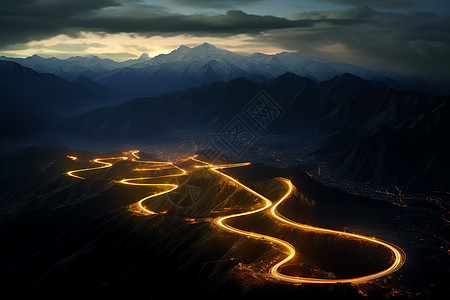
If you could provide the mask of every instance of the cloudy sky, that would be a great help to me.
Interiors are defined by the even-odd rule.
[[[310,55],[383,69],[414,73],[426,76],[450,77],[450,0],[224,0],[2,0],[0,8],[0,55],[22,57],[37,54],[47,57],[53,56],[62,58],[78,55],[94,55],[120,60],[135,58],[145,52],[152,56],[162,53],[168,53],[182,44],[192,46],[207,42],[222,48],[245,53],[275,53],[283,51],[298,51]]]

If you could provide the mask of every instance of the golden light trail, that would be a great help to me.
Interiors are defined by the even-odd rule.
[[[177,167],[177,169],[182,171],[181,173],[177,174],[159,176],[147,177],[140,177],[136,178],[124,179],[118,182],[123,184],[130,185],[139,186],[160,187],[169,188],[161,192],[158,192],[140,199],[136,204],[141,212],[146,215],[157,214],[156,212],[150,210],[142,204],[143,202],[149,199],[166,194],[180,187],[176,184],[162,183],[137,183],[132,181],[143,181],[153,179],[181,176],[188,174],[184,169]]]
[[[85,179],[86,178],[76,175],[73,174],[76,173],[95,170],[106,168],[112,167],[111,166],[114,164],[107,162],[104,161],[106,160],[126,160],[129,158],[125,157],[113,157],[109,158],[97,158],[92,161],[98,164],[101,164],[101,166],[89,168],[74,170],[67,172],[66,174],[73,177],[81,179]]]
[[[154,168],[134,169],[137,171],[148,171],[161,170],[162,167],[167,167],[164,169],[174,168],[181,172],[176,174],[148,177],[140,177],[125,179],[116,182],[127,185],[139,186],[158,187],[168,188],[166,190],[152,194],[141,199],[135,204],[138,208],[138,212],[145,215],[158,214],[150,210],[143,205],[144,201],[170,192],[178,188],[178,185],[166,183],[150,183],[134,182],[137,181],[144,181],[146,180],[181,176],[188,174],[184,169],[178,167],[171,162],[149,161],[141,161],[139,155],[138,157],[139,150],[135,150],[128,152],[123,153],[133,156],[132,161],[135,162],[150,164],[155,166]],[[129,158],[124,156],[125,157],[97,158],[92,161],[101,165],[102,166],[83,169],[80,169],[67,172],[66,174],[73,177],[81,179],[85,179],[86,178],[73,174],[76,173],[112,167],[114,165],[104,160],[126,160]]]
[[[266,204],[262,208],[242,213],[234,214],[223,217],[219,217],[214,220],[216,224],[229,231],[247,236],[272,242],[282,246],[286,248],[288,254],[286,258],[273,266],[270,270],[270,274],[275,278],[286,282],[298,284],[301,283],[320,283],[324,284],[345,283],[359,283],[364,282],[385,276],[394,272],[401,268],[406,258],[404,251],[400,248],[388,242],[378,239],[357,234],[323,228],[297,223],[283,216],[277,211],[277,207],[287,198],[292,194],[294,187],[290,180],[283,178],[278,178],[289,187],[287,191],[273,206],[270,200],[242,183],[236,179],[217,170],[227,168],[227,165],[214,166],[194,158],[193,160],[203,163],[213,171],[225,177],[262,200]],[[323,233],[332,234],[365,241],[383,246],[389,249],[393,254],[395,258],[391,266],[386,269],[376,273],[360,277],[343,279],[329,279],[313,278],[285,275],[280,273],[279,268],[294,258],[296,254],[295,248],[289,243],[280,239],[265,235],[246,231],[228,225],[225,221],[230,219],[263,211],[271,206],[270,213],[271,216],[282,222],[305,231],[311,231],[319,233]],[[241,166],[246,164],[235,164]]]
[[[362,235],[340,231],[328,229],[297,223],[281,215],[277,210],[278,205],[282,203],[287,197],[285,194],[278,202],[274,204],[270,210],[272,216],[278,220],[287,224],[305,231],[311,231],[319,233],[333,234],[361,240],[383,246],[387,248],[393,253],[395,258],[391,266],[384,270],[370,275],[353,278],[343,279],[324,279],[300,277],[284,275],[279,272],[279,268],[294,257],[295,253],[290,253],[288,257],[275,265],[271,268],[270,272],[275,278],[294,283],[359,283],[369,281],[392,273],[401,268],[405,260],[406,256],[402,249],[388,242],[377,239],[374,237],[367,237]],[[280,178],[284,183],[288,185],[289,191],[289,195],[293,190],[293,185],[289,179]]]
[[[207,168],[231,182],[235,185],[247,191],[262,201],[262,206],[259,208],[239,213],[217,217],[213,221],[216,225],[230,232],[276,244],[280,246],[286,250],[286,257],[272,267],[269,272],[270,276],[283,282],[295,284],[305,283],[322,284],[349,283],[360,283],[375,279],[392,273],[398,270],[403,265],[406,256],[402,249],[391,243],[372,237],[367,237],[362,235],[307,225],[295,222],[287,218],[278,212],[277,207],[293,193],[294,187],[290,180],[283,178],[277,178],[288,187],[284,195],[273,204],[271,200],[257,192],[231,176],[218,170],[236,167],[244,167],[251,163],[222,164],[216,165],[196,159],[196,155],[182,161],[192,160],[203,164],[195,166],[195,168]],[[377,244],[389,249],[392,253],[394,257],[394,262],[387,268],[376,273],[354,278],[332,279],[313,278],[287,275],[280,272],[280,268],[293,259],[296,255],[296,251],[293,245],[288,242],[278,238],[258,233],[243,230],[229,225],[227,221],[234,218],[255,214],[264,211],[268,211],[268,215],[278,221],[300,230],[320,233],[337,235],[345,238],[356,239],[371,243]],[[154,193],[141,199],[133,205],[138,206],[138,211],[145,215],[151,215],[158,214],[145,207],[143,203],[147,200],[155,197],[169,193],[179,187],[177,184],[167,183],[144,183],[141,181],[188,175],[187,171],[170,162],[146,161],[141,161],[137,149],[124,154],[130,155],[133,162],[152,164],[152,168],[139,168],[132,170],[141,172],[146,171],[155,171],[171,169],[172,168],[177,169],[180,173],[166,175],[147,177],[140,177],[124,179],[115,182],[127,185],[138,186],[159,187],[164,189],[163,191]],[[67,175],[81,179],[86,179],[73,173],[75,173],[111,167],[114,163],[106,162],[108,160],[125,160],[129,157],[113,157],[109,158],[99,158],[92,160],[96,163],[101,164],[101,166],[83,169],[75,170],[67,172]]]
[[[156,212],[152,211],[143,205],[143,202],[149,199],[168,193],[178,188],[178,185],[174,184],[155,184],[141,183],[131,182],[129,181],[141,180],[139,181],[145,180],[157,178],[158,177],[140,177],[142,178],[138,178],[124,179],[118,182],[123,184],[130,185],[140,186],[159,187],[168,187],[168,189],[161,192],[158,192],[145,197],[139,200],[136,204],[137,205],[139,210],[138,211],[145,215],[150,215],[157,214]]]
[[[134,150],[129,153],[134,157],[131,161],[142,163],[150,164],[154,166],[153,168],[143,168],[133,169],[136,171],[152,171],[161,170],[163,166],[165,170],[166,169],[174,168],[180,171],[182,173],[175,174],[158,176],[146,177],[141,177],[126,179],[117,182],[128,185],[140,186],[157,187],[167,188],[166,190],[152,194],[141,199],[135,204],[138,208],[139,212],[145,215],[152,215],[157,213],[151,210],[144,206],[144,202],[149,199],[169,193],[174,190],[178,188],[178,184],[160,183],[138,183],[134,181],[143,181],[152,179],[156,179],[181,176],[188,174],[184,169],[180,168],[171,162],[149,161],[142,161],[138,155],[139,150]]]
[[[141,158],[136,154],[139,153],[139,150],[133,150],[129,152],[131,153],[130,154],[136,158],[139,159]]]
[[[76,159],[77,161],[77,157],[76,156],[66,155],[66,157],[71,159],[75,161]]]

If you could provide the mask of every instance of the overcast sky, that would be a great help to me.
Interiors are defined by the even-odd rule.
[[[192,46],[207,42],[232,51],[274,53],[285,51],[298,51],[310,55],[383,69],[414,73],[426,76],[450,76],[450,0],[227,0],[223,1],[209,0],[8,0],[2,0],[0,7],[0,55],[22,57],[34,54],[64,58],[76,55],[94,55],[120,60],[134,58],[145,52],[153,56],[162,53],[168,53],[182,44]]]

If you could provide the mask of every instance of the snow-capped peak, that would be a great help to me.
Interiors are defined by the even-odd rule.
[[[215,50],[219,49],[215,46],[206,42],[204,43],[199,45],[193,48],[193,49],[204,50]]]

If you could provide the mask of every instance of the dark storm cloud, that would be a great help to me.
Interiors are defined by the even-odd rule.
[[[60,34],[76,36],[82,31],[101,33],[133,33],[148,36],[168,36],[182,34],[197,36],[232,36],[238,34],[248,34],[250,42],[258,42],[265,45],[271,44],[279,48],[302,51],[313,55],[323,53],[323,47],[334,47],[338,45],[345,50],[341,53],[348,62],[360,64],[373,64],[386,69],[400,69],[418,73],[425,73],[450,76],[450,21],[448,16],[422,12],[395,12],[379,11],[372,7],[404,8],[416,5],[417,1],[403,0],[377,0],[367,1],[345,0],[320,0],[341,4],[352,4],[354,8],[334,11],[306,12],[299,13],[290,18],[249,14],[239,10],[230,10],[225,13],[213,15],[173,13],[165,7],[146,4],[142,1],[97,0],[62,0],[58,1],[44,0],[37,1],[27,0],[3,0],[0,9],[0,46],[3,50],[13,45],[47,38]]]
[[[326,2],[340,5],[363,6],[367,6],[375,8],[386,9],[397,9],[414,8],[422,6],[417,0],[317,0],[315,1]]]
[[[233,7],[237,5],[240,6],[259,2],[262,0],[169,0],[172,2],[182,4],[188,6],[198,7],[217,8],[228,8]]]
[[[295,28],[282,31],[274,31],[264,36],[264,40],[291,50],[298,50],[316,54],[321,45],[341,45],[348,49],[348,55],[353,57],[358,63],[374,65],[386,69],[394,69],[409,72],[441,76],[450,76],[450,17],[424,12],[397,13],[389,12],[382,12],[366,7],[361,7],[340,11],[318,12],[301,13],[296,15],[296,19],[308,20],[345,19],[359,20],[358,26],[320,26],[309,28],[305,30]]]
[[[112,0],[64,0],[56,1],[20,0],[2,0],[0,8],[0,13],[3,17],[7,15],[14,16],[31,16],[35,15],[44,16],[70,16],[81,13],[92,11],[106,7],[113,6],[120,6],[119,2]]]
[[[293,15],[292,18],[299,20],[358,20],[362,21],[367,22],[369,18],[373,17],[376,11],[366,6],[363,6],[345,10],[325,11],[316,11],[304,12],[298,13]]]
[[[299,27],[311,26],[315,21],[303,20],[291,20],[284,18],[272,16],[263,16],[248,14],[238,10],[231,10],[224,14],[212,16],[207,16],[200,14],[188,15],[171,13],[163,7],[147,5],[139,1],[133,1],[135,6],[131,6],[126,2],[120,3],[109,0],[92,1],[88,0],[34,1],[24,1],[8,0],[0,9],[0,28],[4,29],[0,38],[0,47],[4,48],[8,45],[47,38],[59,34],[67,34],[75,37],[81,31],[87,31],[111,33],[135,33],[147,35],[170,35],[186,33],[196,35],[230,35],[242,33],[257,33],[264,30]],[[141,5],[138,12],[134,9],[137,5]]]
[[[75,35],[79,33],[78,26],[75,21],[78,15],[88,15],[99,9],[107,7],[120,6],[119,2],[111,0],[99,0],[95,1],[87,0],[62,0],[58,1],[42,0],[2,0],[0,7],[0,27],[3,31],[0,35],[0,47],[2,47],[16,43],[26,42],[32,40],[46,38],[61,33]]]
[[[313,26],[316,21],[310,20],[291,20],[284,18],[269,16],[263,16],[248,14],[238,10],[230,10],[225,14],[212,16],[172,14],[161,16],[161,15],[144,18],[111,17],[86,18],[83,22],[84,27],[88,30],[104,31],[109,33],[128,32],[133,32],[145,35],[168,35],[185,33],[195,35],[219,35],[226,36],[244,33],[251,34],[256,34],[262,31],[274,29],[279,29],[305,27]]]

